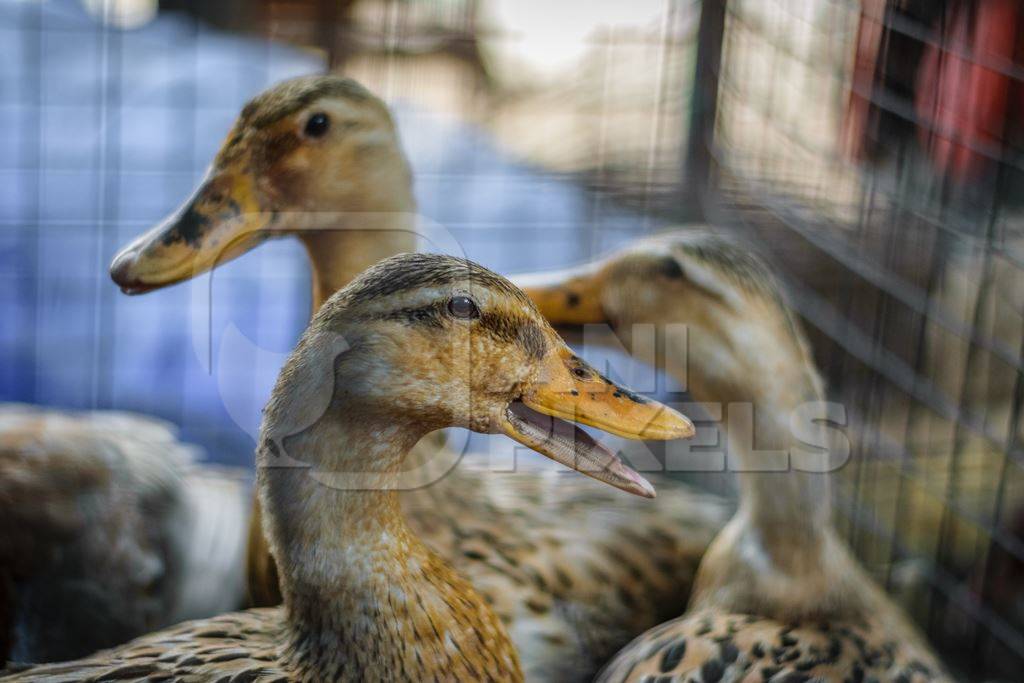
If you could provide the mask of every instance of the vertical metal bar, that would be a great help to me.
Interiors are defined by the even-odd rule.
[[[961,381],[961,387],[957,413],[958,419],[954,426],[953,445],[948,465],[944,507],[940,523],[934,562],[937,566],[953,566],[955,560],[956,528],[956,517],[955,506],[960,488],[961,468],[961,456],[968,445],[968,438],[962,426],[962,416],[971,410],[970,404],[971,382],[981,349],[973,342],[969,342]],[[983,250],[981,279],[973,305],[971,327],[972,335],[976,334],[981,322],[984,305],[989,296],[992,283],[991,253],[988,247],[998,216],[997,208],[993,208],[986,230],[986,243]],[[939,627],[940,612],[932,604],[929,609],[928,630],[933,634]],[[949,601],[947,596],[943,610],[948,608]]]
[[[727,0],[703,0],[697,38],[697,47],[686,154],[683,161],[682,188],[682,213],[692,220],[706,219],[709,198],[714,189],[713,172],[713,152],[712,147],[717,110],[718,90],[721,67]]]
[[[198,13],[198,0],[190,0],[191,8],[186,38],[180,43],[188,52],[179,57],[183,70],[187,59],[189,70],[188,87],[181,90],[177,101],[167,101],[165,106],[172,107],[180,103],[182,109],[175,112],[175,135],[182,141],[188,140],[187,146],[182,144],[180,152],[174,153],[169,161],[172,167],[185,172],[190,180],[186,187],[196,182],[200,163],[197,153],[197,138],[202,114],[200,110],[199,91],[202,76],[199,59],[204,24]],[[188,405],[188,389],[186,375],[183,375],[177,389],[173,394],[173,403],[170,395],[163,408],[169,414],[178,415],[177,423],[187,430],[190,426],[194,429],[202,422],[190,425]],[[212,369],[213,360],[212,343],[212,301],[209,301],[209,308],[207,362]],[[223,428],[214,436],[203,434],[203,439],[223,438]],[[211,274],[207,287],[207,297],[212,296],[213,276]],[[180,357],[176,361],[180,367],[187,367]],[[177,353],[183,355],[190,352],[185,349],[178,349]],[[174,202],[180,201],[175,197]]]
[[[991,520],[989,546],[987,550],[979,550],[978,557],[984,553],[981,586],[977,589],[983,606],[992,603],[992,583],[995,576],[995,568],[992,562],[992,553],[998,542],[992,538],[994,532],[1002,526],[1002,512],[1006,495],[1006,490],[1009,477],[1010,450],[1020,443],[1020,431],[1024,409],[1024,373],[1017,371],[1012,394],[1010,418],[1005,446],[1003,450],[998,472],[996,489]],[[983,663],[983,647],[986,641],[991,639],[991,631],[987,629],[990,638],[984,638],[981,629],[976,628],[971,648],[971,661]],[[1019,358],[1024,360],[1024,336],[1021,336]],[[1018,659],[1018,665],[1024,665],[1024,659]]]
[[[1003,525],[1002,515],[1009,475],[1010,452],[1019,443],[1022,412],[1024,401],[1024,373],[1017,369],[1011,395],[1009,424],[996,479],[997,483],[993,505],[990,525],[988,529],[989,541],[987,550],[976,544],[975,556],[982,558],[981,585],[977,587],[979,597],[983,605],[991,604],[993,598],[992,587],[995,571],[992,555],[997,546],[993,536]],[[996,250],[997,240],[1001,247],[1005,238],[1000,223],[997,219],[999,209],[1012,183],[1007,181],[1007,169],[1001,162],[997,168],[996,182],[993,187],[992,202],[993,221],[989,224],[985,242],[987,264]],[[984,623],[975,625],[970,652],[970,660],[979,672],[983,670],[985,665],[991,666],[992,662],[986,662],[983,651],[987,641],[991,645],[992,637],[991,627]],[[1020,340],[1018,359],[1024,359],[1024,335]],[[1019,34],[1015,41],[1014,55],[1022,48]],[[986,394],[991,394],[991,380],[986,386]],[[1024,665],[1024,660],[1017,657],[1016,666]],[[1010,529],[1011,533],[1020,533],[1017,529]],[[992,368],[990,364],[989,381],[992,376]],[[1016,87],[1022,87],[1018,81]],[[991,402],[991,396],[985,397]]]
[[[898,467],[901,475],[896,479],[894,522],[888,556],[888,567],[885,582],[887,589],[893,589],[893,571],[896,562],[902,558],[900,549],[908,546],[903,540],[904,530],[899,523],[913,518],[915,510],[913,505],[908,506],[906,483],[910,475],[908,466],[914,457],[913,432],[915,424],[927,415],[927,408],[911,396],[908,407],[902,448],[899,457]],[[914,378],[913,391],[917,392],[919,381],[928,372],[927,363],[931,348],[928,342],[929,315],[925,312],[920,315],[919,325],[916,329],[913,360]],[[926,278],[926,290],[930,298],[940,286],[942,275],[945,271],[945,254],[938,245],[942,237],[935,234],[929,258],[928,272]],[[939,232],[939,227],[933,227],[935,232]],[[901,171],[901,175],[905,175],[906,171]]]
[[[875,455],[880,449],[884,427],[885,408],[890,386],[884,373],[880,371],[871,371],[864,390],[864,429],[860,436],[859,456],[856,465],[856,475],[851,503],[855,517],[862,521],[870,514],[877,523],[879,501],[870,499],[870,493],[874,491],[880,461]],[[889,350],[886,343],[890,325],[901,319],[898,303],[886,289],[878,287],[875,308],[871,324],[874,353],[883,354]],[[879,246],[877,257],[887,269],[894,270],[900,249],[901,225],[892,211],[884,211],[887,226],[884,244]],[[850,533],[850,544],[860,557],[871,557],[877,559],[877,543],[868,535],[871,531],[862,524],[855,524]],[[869,449],[866,445],[870,434],[874,446]]]
[[[318,19],[316,28],[317,40],[326,54],[326,64],[328,71],[335,68],[340,64],[342,52],[339,48],[339,44],[337,32],[342,9],[340,0],[320,0],[317,4],[317,15]]]
[[[117,232],[120,220],[121,149],[123,145],[121,137],[121,118],[124,114],[122,84],[123,69],[122,48],[122,29],[110,27],[109,9],[104,8],[100,50],[101,86],[96,96],[102,136],[97,147],[97,163],[96,174],[99,222],[94,245],[98,252],[97,265],[99,275],[94,283],[94,312],[93,407],[109,408],[113,406],[113,383],[115,355],[113,349],[113,297],[115,291],[105,273],[104,258],[116,248]]]
[[[24,369],[20,369],[18,384],[20,394],[33,403],[39,402],[39,368],[41,356],[39,349],[39,335],[41,302],[42,234],[42,210],[44,175],[43,167],[44,139],[44,93],[43,73],[44,41],[43,3],[23,6],[21,28],[33,39],[23,40],[24,64],[34,66],[34,84],[28,74],[22,81],[21,103],[24,110],[31,110],[31,115],[22,114],[19,123],[24,143],[18,147],[25,195],[31,198],[31,203],[23,215],[25,225],[31,229],[21,231],[20,237],[25,243],[24,255],[33,264],[22,281],[24,285],[24,301],[28,302],[27,348],[29,361]]]

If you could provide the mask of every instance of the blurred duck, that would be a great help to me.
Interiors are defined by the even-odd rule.
[[[465,462],[430,485],[399,493],[410,526],[424,542],[468,577],[500,618],[522,655],[524,671],[530,680],[590,680],[601,664],[636,635],[680,611],[686,604],[689,582],[708,543],[728,517],[728,508],[718,499],[666,481],[670,494],[653,501],[635,500],[580,479],[475,470]],[[389,254],[416,249],[415,211],[410,172],[392,119],[384,103],[354,81],[335,76],[317,76],[285,81],[247,103],[197,191],[168,219],[124,248],[113,261],[110,274],[126,293],[141,293],[191,278],[241,254],[272,236],[295,235],[305,246],[312,264],[314,310],[359,272]],[[259,523],[252,524],[249,551],[249,588],[256,606],[279,603],[278,577]],[[414,448],[407,461],[445,461],[443,439],[437,432]],[[582,370],[590,387],[606,386],[602,377]]]
[[[55,661],[79,657],[181,620],[235,608],[245,592],[240,576],[244,561],[243,534],[251,488],[248,473],[197,465],[195,449],[177,439],[176,430],[161,420],[112,411],[63,412],[16,404],[2,404],[0,408],[0,606],[4,661]]]
[[[748,251],[722,238],[697,231],[649,239],[583,268],[519,280],[552,323],[611,323],[625,340],[636,323],[686,323],[689,333],[667,352],[679,359],[689,353],[703,362],[688,382],[695,398],[750,402],[754,407],[753,420],[729,418],[731,457],[736,455],[741,487],[739,511],[712,543],[701,563],[688,610],[682,616],[648,631],[619,653],[598,678],[603,681],[949,681],[937,659],[907,619],[863,571],[831,526],[827,471],[835,465],[819,448],[832,442],[821,426],[805,415],[798,440],[790,421],[809,405],[822,405],[823,386],[798,323],[792,316],[769,269]],[[766,449],[786,449],[790,459],[784,462]]]
[[[257,452],[265,530],[280,570],[284,607],[254,609],[186,623],[80,661],[32,668],[13,675],[12,680],[78,681],[83,680],[522,680],[519,658],[509,634],[486,601],[449,563],[427,547],[403,518],[395,488],[406,454],[426,433],[455,424],[483,433],[502,433],[560,463],[639,496],[654,497],[653,487],[585,432],[560,417],[637,438],[669,439],[692,434],[692,423],[673,410],[614,385],[594,386],[595,371],[575,357],[523,294],[502,277],[467,261],[437,255],[401,255],[381,262],[328,300],[320,309],[280,373],[264,415]]]

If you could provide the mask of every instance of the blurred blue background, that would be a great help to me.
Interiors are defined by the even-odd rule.
[[[309,311],[309,273],[304,253],[295,240],[272,241],[213,274],[140,297],[124,297],[106,274],[116,250],[176,207],[191,191],[244,102],[276,80],[325,69],[319,55],[255,38],[240,37],[211,29],[192,16],[163,13],[140,29],[123,30],[100,23],[76,1],[28,2],[0,1],[0,399],[76,409],[119,408],[161,416],[180,426],[183,439],[203,445],[212,461],[251,464],[254,430],[281,360],[305,325]],[[653,226],[650,222],[616,206],[555,173],[515,161],[470,124],[399,100],[392,102],[414,170],[421,215],[449,229],[466,255],[504,273],[571,264]]]

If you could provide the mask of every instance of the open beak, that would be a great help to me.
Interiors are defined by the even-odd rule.
[[[574,423],[591,426],[625,438],[664,440],[693,437],[693,423],[680,413],[655,401],[642,397],[602,376],[562,345],[548,353],[542,361],[541,371],[531,385],[524,388],[520,399],[507,407],[500,425],[503,432],[520,443],[568,467],[633,494],[654,498],[655,490],[643,477],[623,463],[617,455],[599,443]]]
[[[606,322],[607,317],[601,303],[601,294],[606,276],[601,262],[564,270],[516,275],[509,278],[528,295],[543,316],[553,325],[579,325]]]
[[[195,192],[170,216],[120,250],[113,260],[110,269],[111,278],[126,294],[139,294],[195,277],[250,250],[269,236],[267,229],[271,214],[260,209],[251,175],[243,169],[226,168],[209,171]]]

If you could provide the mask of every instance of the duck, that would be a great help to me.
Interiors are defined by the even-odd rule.
[[[823,427],[825,390],[805,337],[771,268],[747,245],[709,229],[696,226],[635,242],[608,256],[574,268],[517,279],[553,324],[610,324],[627,343],[635,324],[685,324],[688,334],[669,339],[675,367],[686,367],[685,354],[701,360],[700,372],[689,375],[689,390],[699,402],[711,397],[728,404],[729,467],[738,473],[740,502],[737,511],[712,542],[700,564],[686,612],[638,636],[602,668],[598,681],[952,681],[942,664],[912,623],[863,570],[832,526],[828,474],[845,461],[842,436],[833,420]]]
[[[440,477],[398,494],[410,526],[439,555],[457,566],[489,602],[521,653],[523,670],[528,680],[589,681],[604,662],[639,633],[677,613],[685,606],[691,578],[705,549],[731,513],[726,501],[675,481],[658,481],[658,486],[669,493],[652,502],[626,497],[579,478],[566,482],[558,473],[493,472],[464,461]],[[313,311],[363,269],[392,254],[416,249],[415,201],[411,173],[389,108],[366,88],[343,76],[327,74],[282,81],[245,105],[196,191],[166,219],[119,250],[111,265],[111,276],[126,294],[141,294],[195,277],[275,237],[294,237],[302,243],[311,263]],[[256,504],[249,540],[248,584],[253,606],[273,606],[281,601],[276,572]],[[406,461],[446,462],[443,436],[435,431],[414,449]]]
[[[199,449],[181,440],[175,427],[157,418],[120,411],[69,411],[24,404],[0,404],[0,586],[0,637],[3,660],[41,662],[73,659],[182,620],[237,607],[243,597],[244,544],[239,539],[251,494],[251,476],[239,470],[202,465]]]
[[[135,680],[475,680],[520,681],[523,675],[512,639],[485,599],[457,569],[427,546],[405,520],[397,492],[404,459],[424,434],[456,424],[481,433],[503,434],[561,464],[611,486],[646,499],[656,496],[652,485],[579,425],[633,438],[667,440],[692,436],[693,423],[675,410],[598,378],[596,370],[575,356],[522,293],[501,276],[467,260],[436,254],[401,254],[378,263],[324,302],[282,368],[264,413],[257,447],[259,492],[266,535],[280,571],[283,606],[258,608],[185,623],[76,662],[31,668],[12,674],[10,681]]]

